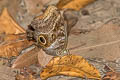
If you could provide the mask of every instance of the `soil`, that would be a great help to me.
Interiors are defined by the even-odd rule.
[[[113,68],[116,72],[120,72],[120,27],[120,0],[98,0],[93,3],[87,6],[79,11],[77,11],[79,20],[75,26],[72,29],[70,33],[68,47],[69,50],[70,48],[70,53],[82,56],[88,60],[91,64],[95,65],[95,67],[99,69],[101,73],[102,76],[104,76],[104,69],[103,69],[105,65],[108,65]],[[7,7],[9,12],[16,22],[20,25],[25,29],[27,29],[27,25],[29,25],[29,24],[34,17],[35,16],[41,14],[42,12],[41,10],[44,8],[43,5],[48,5],[55,4],[59,1],[57,0],[46,0],[46,2],[45,2],[42,0],[0,0],[0,12],[2,11],[4,7]],[[0,80],[15,80],[15,75],[19,73],[19,69],[14,69],[10,68],[11,64],[10,64],[9,60],[8,60],[1,58],[0,59]],[[82,80],[79,78],[69,77],[61,76],[57,76],[49,79],[47,80]],[[37,73],[39,73],[39,72],[38,67],[35,67],[35,66],[31,68],[33,68],[36,70],[38,70]],[[36,75],[38,79],[36,80],[40,80],[39,75],[40,74]]]

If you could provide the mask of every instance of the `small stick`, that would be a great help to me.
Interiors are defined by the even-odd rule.
[[[92,46],[81,48],[80,49],[81,45],[76,46],[72,48],[67,49],[69,50],[73,50],[77,49],[82,50],[86,50],[98,47],[106,46],[118,43],[120,42],[120,40],[115,40],[117,41],[113,41],[106,43],[100,44]]]

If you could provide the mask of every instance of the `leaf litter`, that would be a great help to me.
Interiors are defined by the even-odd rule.
[[[60,74],[73,75],[73,74],[67,74],[67,73],[64,73],[67,70],[66,67],[69,67],[67,66],[65,67],[65,65],[64,66],[62,66],[63,69],[63,72],[61,72],[62,70],[60,66]],[[18,39],[19,37],[13,37],[13,38],[9,38],[9,37],[8,38],[5,38],[6,41],[8,41],[9,40],[11,42],[12,40],[15,40]],[[29,77],[27,79],[25,79],[25,77],[23,75],[20,78],[24,77],[24,80],[29,80],[31,76],[32,77],[31,80],[34,80],[34,78],[32,77],[32,75],[30,74],[28,75]],[[59,68],[58,66],[60,65],[57,65],[57,66],[54,64],[54,65],[52,64],[53,66],[51,66],[51,68],[55,68],[56,71],[56,68],[58,69]],[[17,31],[16,29],[12,34],[16,33],[17,34],[19,33],[19,30]],[[6,32],[7,30],[3,29],[4,31],[2,32],[4,36],[4,32]],[[20,33],[24,33],[24,30],[23,31],[21,31],[22,29],[20,29]],[[29,62],[25,62],[25,63],[27,63],[27,65],[30,65],[30,63]],[[11,55],[11,53],[10,53],[10,58],[11,56],[16,56],[16,55]],[[63,59],[63,63],[66,63],[66,62],[64,62],[64,59]],[[39,63],[41,63],[40,61],[42,60],[39,60]],[[4,41],[4,38],[1,39]],[[22,68],[25,65],[23,64]],[[71,70],[71,71],[73,70],[74,73],[74,69]],[[8,57],[8,54],[7,54],[7,57]],[[22,62],[19,63],[22,64]],[[26,58],[29,57],[27,56]],[[8,34],[9,32],[7,32]],[[24,40],[26,40],[25,38]],[[33,60],[34,58],[32,58]],[[18,59],[20,61],[20,59]],[[44,63],[42,63],[43,65]],[[48,63],[49,65],[50,63]],[[85,74],[84,72],[83,74]],[[59,59],[62,60],[62,59]],[[62,62],[62,61],[59,61]],[[50,67],[50,66],[47,66]],[[54,69],[53,69],[54,72]],[[22,41],[20,40],[20,41]],[[29,58],[28,59],[29,60]],[[80,72],[78,71],[78,72]],[[92,0],[91,0],[92,1]],[[69,4],[69,3],[68,4]],[[69,6],[68,6],[69,7]],[[11,22],[10,23],[11,23]],[[5,24],[4,24],[5,25]],[[18,26],[19,27],[19,26]],[[18,28],[19,29],[19,28]],[[10,33],[11,34],[11,33]],[[24,37],[23,37],[24,38]],[[103,40],[104,41],[104,40]],[[24,43],[24,42],[23,42]],[[18,51],[19,52],[19,51]],[[33,53],[32,53],[33,54]],[[18,55],[18,54],[17,54]],[[23,55],[24,56],[24,55]],[[40,55],[39,55],[40,56]],[[6,57],[6,56],[5,56]],[[80,56],[79,56],[80,57]],[[23,62],[24,62],[24,61]],[[55,62],[55,61],[54,61]],[[58,64],[59,64],[59,63]],[[26,65],[26,64],[25,64]],[[21,66],[20,66],[21,67]],[[46,67],[47,68],[47,67]],[[94,68],[94,67],[93,67]],[[65,70],[65,71],[64,71]],[[75,70],[76,71],[76,70]],[[81,72],[82,73],[82,72]],[[46,78],[46,77],[45,78]]]

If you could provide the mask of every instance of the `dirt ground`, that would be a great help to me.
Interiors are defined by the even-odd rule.
[[[87,6],[79,11],[77,11],[77,15],[79,19],[79,20],[75,26],[73,28],[70,33],[69,40],[68,49],[70,49],[70,53],[82,56],[87,59],[90,63],[96,66],[100,71],[103,77],[104,73],[102,71],[105,64],[106,64],[112,67],[116,72],[120,72],[120,28],[120,0],[98,0],[93,3]],[[42,0],[0,0],[0,12],[2,11],[4,7],[7,7],[9,12],[16,22],[21,26],[26,29],[27,29],[27,26],[35,16],[40,14],[41,13],[41,9],[43,9],[42,5],[44,4],[48,5],[55,4],[59,1],[57,0],[52,0],[49,2]],[[0,80],[15,80],[15,76],[19,71],[20,70],[12,69],[9,67],[10,66],[9,61],[0,59]],[[48,79],[50,80],[81,80],[80,78],[62,77],[64,76],[58,77],[59,76]],[[74,50],[73,47],[76,47]],[[34,68],[37,70],[39,69]],[[39,77],[38,80],[40,80]]]

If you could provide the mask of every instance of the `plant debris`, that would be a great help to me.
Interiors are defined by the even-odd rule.
[[[99,71],[93,66],[88,63],[83,57],[79,56],[72,55],[68,55],[66,56],[60,57],[56,57],[51,60],[42,71],[40,75],[41,79],[45,80],[46,79],[53,76],[59,75],[63,75],[77,77],[87,78],[85,77],[95,79],[100,79],[101,77]]]

